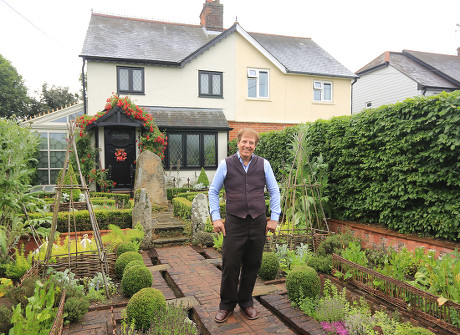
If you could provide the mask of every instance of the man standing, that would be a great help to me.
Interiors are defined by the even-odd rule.
[[[263,158],[253,154],[254,150],[260,139],[259,135],[255,130],[247,128],[240,131],[237,137],[238,152],[220,162],[209,190],[210,211],[215,232],[222,232],[224,236],[222,251],[222,276],[220,293],[221,299],[218,312],[215,317],[215,321],[221,323],[226,321],[238,303],[244,316],[251,320],[258,318],[258,313],[253,306],[252,294],[259,269],[261,265],[263,250],[267,231],[274,232],[278,223],[280,212],[280,195],[278,185],[269,162]],[[226,197],[226,219],[224,224],[220,217],[219,206],[219,192],[225,185]],[[265,211],[264,189],[266,185],[270,197],[271,219],[267,223]]]

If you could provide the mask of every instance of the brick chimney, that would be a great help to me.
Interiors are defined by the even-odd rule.
[[[200,21],[201,26],[206,28],[208,30],[219,31],[223,31],[223,6],[220,2],[220,0],[205,0],[207,1],[203,4],[203,8],[200,15]]]
[[[460,47],[458,47],[457,50],[457,55],[460,56]]]

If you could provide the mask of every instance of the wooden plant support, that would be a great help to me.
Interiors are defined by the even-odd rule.
[[[320,185],[313,174],[313,172],[304,143],[305,132],[301,130],[294,136],[293,145],[295,152],[294,159],[288,176],[285,184],[282,188],[281,197],[281,202],[284,212],[281,217],[279,226],[270,240],[269,250],[273,250],[276,243],[288,243],[290,250],[302,243],[308,243],[315,251],[321,242],[330,232],[324,211],[321,201]],[[298,228],[295,223],[303,218],[306,223],[306,228]],[[288,228],[282,227],[287,223]]]
[[[76,250],[75,254],[70,252],[70,244],[69,242],[68,261],[68,269],[71,270],[71,261],[74,261],[75,267],[78,267],[79,262],[89,258],[84,252],[78,252],[77,234],[75,222],[75,211],[72,207],[73,199],[73,190],[78,189],[83,191],[85,195],[87,209],[89,213],[91,223],[93,232],[93,237],[96,243],[98,256],[97,260],[98,266],[103,276],[105,291],[108,298],[109,296],[106,275],[108,271],[108,266],[106,254],[104,249],[98,224],[90,199],[89,189],[87,186],[81,171],[76,144],[75,140],[76,126],[74,120],[68,124],[69,131],[65,158],[63,172],[56,188],[56,193],[51,228],[44,263],[45,270],[42,275],[45,275],[48,268],[52,252],[52,248],[54,243],[58,217],[60,203],[63,189],[70,189],[70,198],[68,227],[69,237],[71,232],[71,217],[73,217],[73,223],[75,235]],[[64,179],[70,164],[70,154],[74,155],[76,162],[78,174],[81,184],[77,185],[64,185]],[[84,266],[87,267],[86,263]]]

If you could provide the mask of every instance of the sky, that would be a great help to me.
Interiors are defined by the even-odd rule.
[[[366,0],[286,0],[282,1],[268,0],[219,0],[224,6],[224,28],[228,28],[237,20],[245,31],[310,38],[350,70],[355,72],[385,51],[395,51],[410,50],[455,55],[460,44],[460,0],[388,0],[384,1]],[[12,64],[23,78],[31,96],[41,89],[43,83],[48,83],[48,87],[55,86],[68,87],[71,92],[79,92],[81,86],[79,79],[82,69],[81,52],[92,10],[96,12],[178,23],[199,24],[199,15],[205,0],[78,0],[0,0],[0,54]]]

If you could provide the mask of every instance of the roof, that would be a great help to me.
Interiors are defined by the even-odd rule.
[[[194,25],[164,22],[142,19],[116,16],[96,13],[92,13],[82,51],[80,56],[88,59],[123,62],[135,62],[176,66],[182,66],[234,32],[238,32],[265,55],[285,73],[295,73],[353,78],[357,76],[341,64],[309,38],[304,38],[253,33],[246,33],[238,23],[221,33],[210,32],[198,25]]]
[[[380,55],[355,73],[361,76],[374,71],[386,66],[390,65],[422,86],[431,88],[454,89],[460,88],[460,56],[455,56],[403,50],[403,52],[386,52]]]
[[[230,130],[229,126],[222,109],[190,108],[168,107],[163,107],[143,106],[145,111],[152,115],[157,126],[161,129],[178,129],[176,130],[185,129],[193,129],[206,130],[206,129],[218,131],[226,131]]]

